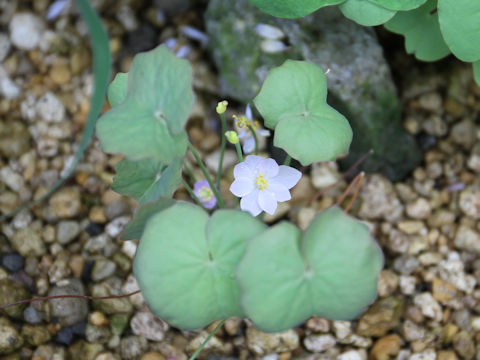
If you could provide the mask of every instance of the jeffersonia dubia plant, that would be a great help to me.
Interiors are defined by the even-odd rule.
[[[290,0],[249,0],[260,9],[276,17],[289,18],[296,18],[305,16],[325,6],[337,5],[345,16],[361,25],[372,26],[384,24],[385,28],[395,33],[405,36],[405,46],[407,53],[412,54],[418,59],[424,61],[436,61],[450,54],[465,62],[469,62],[473,64],[474,79],[480,86],[480,1],[474,0],[308,0],[304,1]]]
[[[162,45],[153,50],[137,55],[128,74],[118,74],[110,86],[107,96],[112,108],[98,120],[97,133],[104,151],[122,154],[125,158],[117,166],[112,188],[119,193],[135,198],[141,205],[132,221],[126,227],[121,239],[140,239],[134,263],[134,273],[148,305],[156,315],[181,329],[199,329],[215,321],[234,316],[249,317],[259,329],[275,333],[295,326],[314,314],[334,319],[353,319],[375,298],[377,277],[383,265],[382,253],[365,226],[335,206],[319,214],[304,234],[294,225],[285,220],[269,229],[260,219],[253,216],[263,211],[273,214],[278,202],[289,201],[291,188],[299,181],[301,174],[298,170],[255,155],[243,156],[237,134],[231,130],[226,132],[228,138],[236,146],[239,162],[234,168],[235,179],[230,190],[241,199],[240,209],[224,209],[225,203],[218,189],[221,172],[213,182],[196,150],[189,141],[184,127],[194,102],[191,81],[191,70],[188,62],[177,58]],[[289,61],[271,71],[254,103],[265,120],[265,125],[274,132],[274,144],[305,165],[318,161],[332,160],[347,152],[352,136],[348,120],[326,103],[326,78],[321,68],[308,62]],[[205,179],[196,179],[183,159],[188,148],[203,171]],[[198,205],[170,198],[181,182]],[[220,102],[217,109],[222,121],[222,131],[226,131],[226,102]],[[259,127],[253,128],[248,116],[245,121],[253,136]],[[182,177],[183,170],[190,178],[193,188]],[[225,139],[221,151],[225,150]]]

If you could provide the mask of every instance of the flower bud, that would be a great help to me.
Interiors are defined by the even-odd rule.
[[[218,102],[216,109],[216,111],[218,114],[222,114],[225,113],[228,103],[226,100],[222,100],[224,101]]]
[[[239,138],[236,132],[234,131],[228,131],[224,133],[228,141],[233,144],[237,144],[239,142]]]

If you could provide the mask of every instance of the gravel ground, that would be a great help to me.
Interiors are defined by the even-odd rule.
[[[292,359],[373,360],[399,359],[430,360],[480,359],[480,184],[480,88],[474,85],[470,69],[457,64],[446,70],[430,72],[406,80],[402,86],[405,128],[418,138],[424,151],[424,162],[405,182],[393,183],[380,175],[368,174],[352,212],[367,223],[385,251],[386,265],[379,279],[379,298],[357,321],[349,322],[312,318],[300,327],[278,334],[265,334],[255,329],[247,320],[230,318],[201,354],[199,358],[286,360]],[[90,50],[85,27],[73,8],[67,8],[57,19],[46,21],[49,0],[24,1],[0,0],[0,211],[5,213],[42,194],[57,180],[75,152],[87,114],[92,83]],[[94,141],[72,178],[47,201],[1,224],[0,243],[0,305],[34,296],[80,294],[97,296],[116,295],[137,290],[137,285],[131,271],[136,241],[120,242],[118,236],[136,208],[136,203],[109,190],[119,157],[105,155]],[[187,360],[215,325],[198,332],[180,332],[148,312],[141,294],[129,298],[91,301],[76,299],[39,303],[7,309],[7,315],[0,316],[0,359],[97,359]],[[181,26],[202,27],[201,13],[192,9],[175,15],[170,8],[163,16],[145,1],[116,1],[95,1],[110,35],[116,70],[126,71],[134,53],[151,48],[168,39],[176,50],[182,48],[194,67],[197,102],[188,127],[190,136],[209,164],[215,164],[220,138],[211,128],[215,103],[219,100],[214,72],[200,41],[190,38]],[[265,217],[269,223],[286,216],[305,230],[316,212],[333,204],[346,187],[335,162],[314,164],[293,191],[293,201],[281,204],[276,215]],[[337,186],[311,205],[314,194],[336,182]],[[226,197],[232,199],[227,189],[233,175],[227,170],[223,190]],[[228,151],[226,167],[235,162],[235,152]],[[186,198],[185,190],[179,188],[175,197]]]

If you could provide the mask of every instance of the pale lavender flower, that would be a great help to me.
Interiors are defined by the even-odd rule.
[[[210,209],[214,208],[216,206],[217,200],[207,180],[203,179],[205,180],[200,180],[195,183],[193,191],[202,203],[205,208]]]
[[[276,161],[270,158],[266,159],[255,155],[248,155],[244,161],[235,166],[234,171],[234,175],[235,179],[229,190],[237,197],[241,197],[240,206],[242,210],[250,212],[253,216],[257,216],[262,210],[269,214],[273,215],[277,208],[277,203],[291,200],[290,189],[297,184],[301,177],[301,172],[291,167],[283,165],[279,166]]]
[[[47,13],[47,20],[53,20],[60,16],[63,11],[67,8],[70,2],[70,0],[55,0],[49,7]]]

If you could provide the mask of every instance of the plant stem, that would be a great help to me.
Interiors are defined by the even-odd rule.
[[[186,189],[187,191],[195,202],[204,209],[208,211],[204,206],[200,199],[197,197],[193,190],[187,182],[183,179],[182,178],[182,183]]]
[[[256,133],[253,127],[251,126],[253,125],[248,125],[248,127],[251,133],[254,138],[255,148],[255,155],[258,155],[258,141]]]
[[[222,137],[221,145],[221,149],[219,162],[217,172],[216,184],[217,188],[220,188],[220,183],[222,172],[223,166],[224,154],[226,146],[226,139],[225,135],[226,129],[226,121],[224,113],[222,113],[221,115],[220,113],[221,125],[221,139]]]
[[[190,151],[191,151],[197,162],[202,172],[210,186],[214,194],[217,199],[218,205],[220,208],[224,208],[225,206],[224,200],[221,196],[214,183],[213,182],[211,177],[202,160],[201,159],[199,154],[193,145],[189,142],[188,143],[188,147]]]
[[[185,161],[183,164],[184,169],[187,174],[191,179],[194,182],[196,182],[196,178],[189,166],[188,166]]]
[[[225,320],[222,320],[207,337],[202,343],[199,348],[195,351],[189,359],[190,360],[194,360],[205,346],[208,342],[221,327],[225,322]]]
[[[235,146],[236,150],[239,163],[243,161],[243,156],[241,148],[240,143],[236,143]]]
[[[282,165],[289,166],[291,161],[291,156],[287,154],[286,159],[285,157],[284,164]]]

